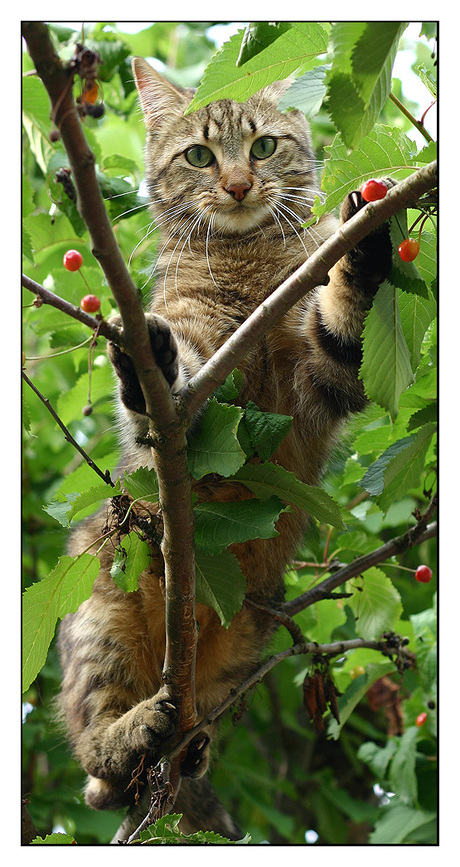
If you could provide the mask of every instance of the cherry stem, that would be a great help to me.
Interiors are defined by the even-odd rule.
[[[435,141],[434,140],[425,128],[422,122],[417,120],[403,104],[394,94],[395,93],[390,92],[389,97],[391,100],[408,119],[413,125],[421,134],[429,144]]]

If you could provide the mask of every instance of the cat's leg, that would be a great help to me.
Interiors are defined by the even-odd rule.
[[[324,406],[334,418],[346,417],[350,412],[361,411],[365,405],[364,388],[357,375],[362,361],[362,332],[365,318],[379,287],[389,274],[392,266],[392,250],[388,225],[384,224],[365,238],[330,270],[328,282],[307,295],[300,307],[302,319],[299,324],[298,313],[291,311],[291,320],[308,351],[302,350],[296,372],[298,387],[307,401],[322,398]],[[352,191],[344,201],[341,210],[341,223],[345,223],[366,204],[359,191]],[[313,393],[309,395],[305,387],[307,381]],[[387,179],[386,184],[391,187],[393,182]]]
[[[175,732],[179,712],[165,690],[160,688],[163,648],[151,649],[145,640],[148,628],[142,614],[142,605],[137,593],[125,596],[107,581],[105,588],[99,584],[92,598],[83,603],[77,613],[66,617],[60,627],[59,644],[63,674],[60,702],[76,755],[89,777],[86,793],[86,801],[96,809],[113,808],[131,802],[136,790],[130,783],[133,777],[145,778],[145,771],[160,759],[165,745]],[[201,732],[191,741],[181,769],[183,776],[199,777],[205,773],[208,765],[210,736],[207,730]],[[156,591],[152,584],[147,590],[150,596]],[[157,588],[159,606],[162,601],[162,594]]]

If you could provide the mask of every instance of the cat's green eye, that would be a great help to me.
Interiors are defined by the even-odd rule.
[[[193,167],[204,168],[212,164],[215,159],[214,155],[210,149],[204,146],[196,145],[189,148],[185,151],[185,156],[187,160]]]
[[[270,136],[263,136],[254,142],[251,149],[251,155],[260,160],[266,159],[274,153],[277,144],[276,139]]]

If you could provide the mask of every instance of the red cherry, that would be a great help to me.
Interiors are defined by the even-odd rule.
[[[68,250],[65,254],[63,258],[63,263],[65,268],[69,271],[73,272],[78,271],[81,267],[83,263],[83,258],[80,252],[76,250]]]
[[[415,722],[416,726],[420,727],[423,726],[427,719],[427,713],[425,712],[421,712],[417,717]]]
[[[432,572],[431,568],[425,565],[421,565],[416,569],[415,576],[415,580],[421,583],[427,583],[431,580],[432,576]]]
[[[371,202],[382,199],[387,195],[387,187],[385,183],[374,179],[370,179],[361,186],[360,191],[363,198],[366,202]]]
[[[80,305],[83,310],[88,313],[92,313],[97,312],[100,308],[101,304],[100,300],[96,295],[88,294],[81,299]]]
[[[407,238],[399,245],[398,250],[399,255],[402,260],[406,262],[410,262],[414,261],[418,254],[420,249],[420,246],[417,240],[409,238]]]

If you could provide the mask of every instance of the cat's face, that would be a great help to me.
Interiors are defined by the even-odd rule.
[[[227,100],[219,101],[184,117],[184,112],[191,100],[191,93],[177,90],[142,61],[135,59],[134,68],[148,132],[146,151],[146,175],[155,214],[170,234],[186,236],[188,231],[202,234],[245,235],[272,224],[287,234],[307,218],[316,188],[316,176],[307,122],[299,112],[283,114],[275,110],[280,94],[277,86],[261,91],[242,104]]]

